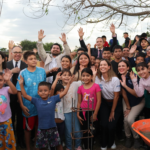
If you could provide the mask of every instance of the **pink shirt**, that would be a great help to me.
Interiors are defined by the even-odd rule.
[[[142,97],[144,94],[144,90],[146,89],[150,94],[150,75],[147,79],[141,78],[139,82],[139,84],[138,86],[137,79],[133,79],[132,81],[134,86],[134,89],[138,97]]]
[[[4,122],[11,118],[11,114],[10,103],[10,96],[8,92],[8,91],[10,87],[4,87],[0,89],[0,122]]]
[[[81,106],[79,107],[83,108],[87,108],[88,110],[88,105],[92,110],[92,105],[94,110],[95,110],[97,102],[97,98],[96,93],[100,91],[101,91],[100,86],[98,84],[94,83],[91,88],[87,89],[86,90],[82,84],[78,89],[78,92],[77,93],[82,95],[82,99]],[[85,120],[86,120],[85,113],[85,111],[83,111],[83,115]],[[89,103],[88,101],[89,99]]]

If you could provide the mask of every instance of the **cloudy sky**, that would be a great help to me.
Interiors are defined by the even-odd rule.
[[[37,41],[38,35],[38,31],[42,28],[45,32],[46,37],[44,38],[43,42],[56,42],[61,43],[59,37],[62,32],[67,32],[67,28],[69,32],[69,27],[66,26],[66,31],[62,30],[62,27],[65,21],[65,17],[63,15],[57,7],[50,7],[49,10],[49,14],[39,19],[34,19],[27,17],[23,12],[24,7],[26,11],[26,13],[30,15],[30,11],[28,9],[27,5],[29,1],[29,0],[8,0],[4,0],[4,2],[0,19],[0,47],[4,47],[7,48],[8,46],[8,41],[10,40],[14,40],[16,44],[25,39],[27,39],[33,41]],[[133,39],[136,34],[140,34],[142,32],[146,32],[147,30],[147,25],[149,21],[148,19],[147,19],[138,26],[135,31],[129,32],[128,28],[122,27],[116,30],[120,44],[124,42],[123,36],[123,32],[127,30],[130,34],[130,37]],[[94,46],[96,37],[104,35],[106,35],[108,41],[110,40],[111,36],[109,29],[105,29],[105,32],[100,30],[104,30],[102,28],[103,24],[98,24],[95,28],[93,33],[92,34],[89,39],[86,40],[86,43],[92,43],[90,44]],[[67,39],[68,43],[72,50],[76,47],[74,46],[79,46],[79,39],[77,31],[80,26],[81,25],[77,25],[72,31],[67,34]],[[85,26],[81,26],[84,28],[85,34],[85,38],[89,36],[91,32],[92,28],[93,25],[87,25]],[[132,18],[129,19],[129,23],[128,26],[132,28],[133,27],[134,27],[136,23],[136,19],[132,17]],[[30,0],[31,1],[37,1],[35,0]]]

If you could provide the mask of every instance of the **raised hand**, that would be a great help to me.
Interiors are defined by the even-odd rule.
[[[44,35],[44,30],[40,30],[39,32],[38,30],[38,40],[41,41],[42,41],[42,39],[47,35]]]
[[[12,50],[14,46],[15,46],[14,41],[10,40],[8,44],[9,51],[10,50]]]
[[[120,80],[121,85],[124,87],[126,86],[126,79],[125,75],[123,75],[121,76],[122,80],[123,81]]]
[[[34,47],[33,51],[35,54],[39,51],[35,48]]]
[[[20,80],[18,79],[19,84],[23,84],[24,80],[24,79],[20,74]]]
[[[128,52],[132,54],[135,53],[136,49],[137,49],[137,45],[133,45],[130,50],[130,51]]]
[[[97,68],[96,70],[95,66],[92,66],[91,69],[93,73],[94,76],[96,76],[97,72]]]
[[[12,74],[17,73],[21,72],[20,71],[20,68],[16,67],[17,68],[14,68],[11,70]]]
[[[111,30],[112,34],[115,34],[115,27],[113,23],[112,23],[110,27],[110,32]]]
[[[83,28],[80,27],[78,31],[78,32],[80,39],[81,40],[82,40],[84,35]]]
[[[51,69],[50,72],[54,72],[58,71],[59,68],[57,67],[55,67]]]
[[[61,33],[61,36],[63,37],[59,37],[60,39],[63,43],[67,43],[66,38],[66,34],[65,33]]]
[[[89,42],[87,45],[87,49],[90,49],[91,48],[91,44]]]
[[[131,80],[136,79],[137,79],[137,75],[133,74],[135,73],[131,71],[130,74],[130,76]]]
[[[63,72],[59,72],[58,74],[57,72],[56,79],[59,80],[61,79],[61,73]]]
[[[6,69],[4,70],[5,74],[4,72],[3,77],[5,81],[9,81],[12,77],[12,72],[8,69]]]

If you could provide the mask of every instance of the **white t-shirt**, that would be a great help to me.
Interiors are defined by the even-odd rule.
[[[49,65],[49,70],[51,70],[53,68],[57,67],[57,65],[56,58],[52,57],[52,60]],[[53,82],[53,76],[49,77],[48,78],[48,82],[51,83]]]
[[[68,113],[72,112],[71,107],[72,109],[72,98],[73,100],[73,107],[78,107],[77,106],[78,101],[78,97],[77,90],[78,92],[78,87],[82,85],[82,82],[80,81],[74,81],[70,86],[70,87],[67,93],[63,98],[64,99],[63,102],[64,113]],[[75,106],[74,105],[75,102]]]
[[[56,102],[55,113],[55,118],[58,118],[62,120],[66,120],[65,119],[63,108],[63,99],[61,99],[61,101],[57,103]]]
[[[95,82],[95,83],[99,84],[100,88],[101,88],[102,96],[104,99],[114,99],[114,92],[119,92],[120,90],[120,82],[118,78],[116,77],[112,77],[111,81],[107,82],[105,80],[102,75],[102,79],[100,82],[100,80],[96,75]]]

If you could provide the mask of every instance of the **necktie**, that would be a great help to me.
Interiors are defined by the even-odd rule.
[[[15,68],[18,67],[18,62],[15,63]]]
[[[99,57],[101,60],[102,56],[102,52],[103,51],[99,50]]]

